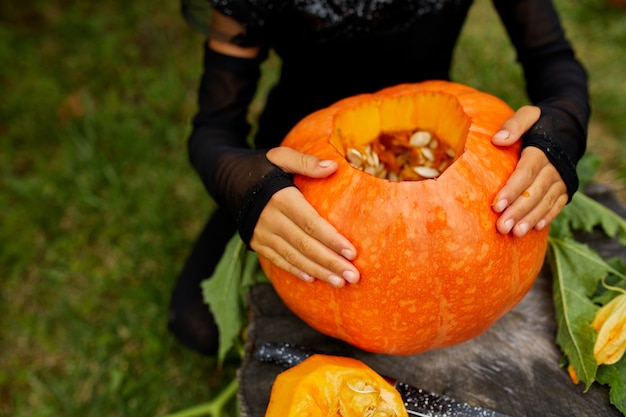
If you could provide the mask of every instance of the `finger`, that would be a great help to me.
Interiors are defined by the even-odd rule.
[[[339,255],[315,239],[305,233],[301,229],[297,229],[299,232],[284,235],[286,238],[285,242],[289,246],[283,246],[286,259],[292,264],[314,277],[329,283],[334,286],[343,286],[346,282],[355,283],[358,281],[358,272],[354,266],[343,257]]]
[[[251,241],[251,247],[259,253],[264,253],[262,247],[266,246],[272,249],[276,259],[280,258],[280,262],[274,262],[289,272],[291,267],[297,268],[301,273],[330,282],[337,287],[341,279],[351,283],[356,283],[359,279],[359,272],[348,259],[354,259],[356,255],[356,249],[348,240],[335,230],[333,226],[320,216],[296,188],[286,188],[276,193],[261,214]],[[284,266],[290,264],[289,269]]]
[[[334,283],[338,282],[340,279],[352,283],[357,283],[359,276],[358,271],[351,262],[347,261],[345,257],[341,256],[324,244],[310,236],[301,229],[297,228],[297,232],[285,235],[289,244],[294,248],[299,256],[293,258],[293,263],[317,278]]]
[[[544,153],[539,149],[532,147],[528,147],[523,151],[516,168],[494,199],[493,210],[498,213],[502,213],[506,209],[521,196],[524,196],[526,191],[536,179],[542,169],[550,164]]]
[[[546,226],[560,211],[567,201],[567,189],[555,168],[549,165],[541,170],[536,179],[521,196],[516,199],[502,214],[497,222],[497,227],[500,232],[505,234],[512,231],[514,235],[520,237],[526,234],[532,228],[539,225],[539,230]]]
[[[308,235],[314,238],[337,253],[342,255],[345,259],[352,260],[356,258],[357,252],[352,243],[341,234],[325,219],[319,215],[315,209],[311,206],[297,189],[291,187],[283,190],[275,194],[277,207],[302,230]]]
[[[513,228],[512,233],[517,237],[522,237],[530,230],[534,228],[541,231],[556,215],[563,208],[567,201],[567,194],[562,189],[559,184],[555,183],[537,205],[532,208]]]
[[[556,203],[552,206],[547,214],[535,225],[535,229],[539,231],[542,230],[552,222],[556,218],[567,203],[569,197],[567,192],[559,197]]]
[[[274,242],[273,247],[267,246],[262,247],[260,253],[267,257],[273,264],[299,278],[307,282],[313,282],[316,278],[338,288],[345,286],[346,280],[340,277],[304,256],[297,248],[292,246],[289,242],[279,238]]]
[[[321,178],[326,177],[334,172],[337,168],[337,163],[332,160],[323,160],[315,156],[300,152],[285,146],[280,146],[269,150],[266,155],[269,161],[286,171],[290,173],[303,175],[314,178]]]
[[[498,146],[507,146],[512,144],[521,138],[523,134],[537,122],[540,116],[541,112],[540,108],[536,106],[523,106],[514,113],[514,115],[503,123],[500,129],[492,138],[492,143]]]
[[[310,281],[315,278],[327,282],[336,287],[342,287],[346,282],[355,283],[358,279],[358,272],[352,264],[315,239],[308,235],[287,217],[282,214],[278,214],[273,218],[276,228],[269,233],[259,233],[254,238],[254,249],[261,254],[269,253],[271,262],[306,281]]]
[[[314,282],[315,278],[311,276],[295,266],[286,261],[286,259],[277,252],[270,246],[261,245],[255,250],[259,255],[269,260],[272,264],[301,279],[306,282]]]
[[[532,220],[532,218],[528,218],[529,213],[533,211],[534,208],[541,204],[542,198],[544,198],[543,193],[535,189],[534,191],[526,190],[518,199],[514,200],[508,208],[501,215],[496,224],[498,231],[503,234],[507,234],[513,231],[515,235],[519,236],[525,234],[531,226],[528,225]],[[527,222],[522,222],[524,218]]]

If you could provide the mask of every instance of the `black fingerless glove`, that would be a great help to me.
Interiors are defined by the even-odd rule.
[[[579,186],[579,180],[577,175],[576,166],[585,150],[585,142],[578,132],[571,119],[564,119],[555,108],[540,104],[542,114],[538,121],[524,136],[522,142],[522,150],[527,147],[532,146],[542,150],[559,173],[567,188],[569,202]]]
[[[265,175],[258,182],[246,195],[237,217],[237,228],[240,236],[243,241],[248,246],[261,213],[273,195],[282,189],[287,187],[294,186],[292,175],[288,174],[280,168],[276,167]]]

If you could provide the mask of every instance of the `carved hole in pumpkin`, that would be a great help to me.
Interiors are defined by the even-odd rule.
[[[381,99],[373,99],[355,107],[339,111],[335,117],[330,142],[346,159],[352,166],[375,176],[393,181],[408,180],[419,180],[437,177],[452,165],[463,152],[468,131],[472,120],[466,115],[456,97],[440,92],[421,92],[414,94],[399,95]],[[424,137],[410,139],[416,132]],[[422,140],[428,135],[432,136],[426,141]]]

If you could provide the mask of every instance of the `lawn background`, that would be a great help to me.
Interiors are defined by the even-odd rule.
[[[28,2],[2,1],[0,8],[0,416],[24,417],[65,416],[159,416],[207,401],[235,374],[236,362],[217,369],[214,361],[181,348],[165,330],[169,290],[190,246],[213,206],[188,162],[185,144],[195,106],[195,90],[200,70],[202,36],[192,31],[180,16],[178,2],[53,1],[33,0]],[[604,158],[595,180],[612,185],[622,200],[626,202],[626,77],[626,11],[608,6],[605,0],[555,0],[567,31],[589,73],[593,110],[588,149]],[[504,98],[515,107],[525,103],[520,69],[514,62],[515,56],[488,0],[477,0],[456,52],[453,78]],[[263,92],[276,76],[276,59],[266,65]],[[254,106],[253,114],[262,107],[262,93]]]

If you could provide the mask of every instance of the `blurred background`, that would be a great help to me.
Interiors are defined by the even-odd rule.
[[[167,303],[171,287],[189,249],[213,205],[188,162],[186,148],[190,120],[195,110],[195,91],[201,68],[202,35],[191,30],[180,15],[178,2],[34,0],[26,2],[0,1],[0,416],[160,416],[208,401],[233,377],[238,363],[228,361],[222,367],[179,346],[166,331]],[[610,0],[555,0],[568,36],[589,73],[593,111],[588,150],[602,160],[594,180],[612,186],[619,198],[626,203],[626,10]],[[476,0],[455,55],[454,79],[502,97],[515,107],[526,103],[520,69],[514,61],[514,53],[489,0]],[[274,57],[265,66],[262,88],[251,116],[262,107],[264,94],[275,78],[280,64]]]

